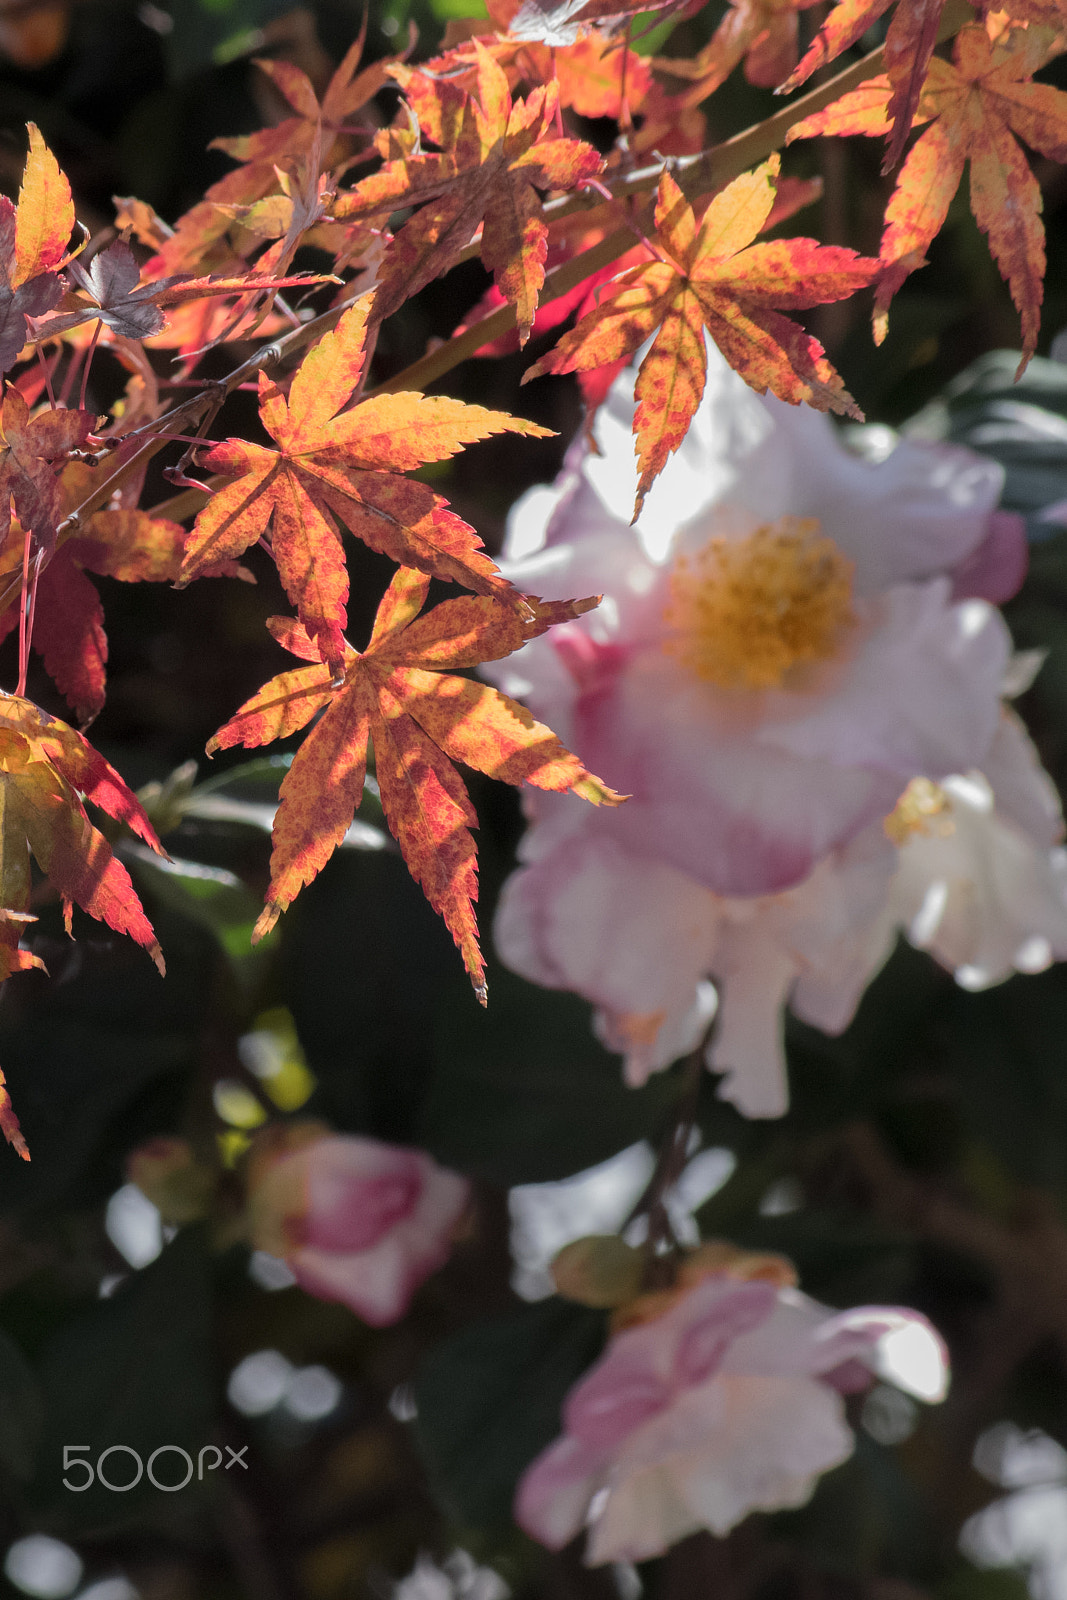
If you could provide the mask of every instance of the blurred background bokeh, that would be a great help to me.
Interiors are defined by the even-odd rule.
[[[449,937],[407,875],[369,790],[353,837],[261,947],[247,945],[267,877],[270,818],[287,757],[204,759],[208,737],[279,664],[263,620],[285,606],[270,564],[252,552],[257,585],[207,581],[185,592],[102,580],[110,641],[109,698],[92,737],[134,786],[146,785],[175,867],[167,872],[123,846],[167,955],[165,984],[139,951],[82,918],[70,944],[57,905],[42,904],[34,945],[51,973],[20,975],[0,995],[0,1056],[34,1159],[0,1158],[0,1593],[52,1600],[386,1600],[404,1579],[399,1600],[705,1600],[1060,1600],[1067,1576],[1067,970],[968,995],[920,952],[898,950],[841,1040],[790,1027],[794,1109],[780,1123],[747,1123],[704,1086],[676,1226],[791,1255],[806,1290],[832,1305],[891,1301],[925,1310],[951,1343],[956,1378],[948,1404],[928,1412],[883,1385],[852,1407],[859,1447],[801,1512],[751,1518],[726,1541],[698,1535],[642,1569],[586,1570],[573,1550],[553,1557],[517,1533],[508,1514],[517,1474],[557,1430],[559,1399],[603,1344],[603,1316],[548,1296],[547,1260],[567,1239],[620,1226],[644,1185],[681,1091],[675,1070],[632,1092],[590,1033],[588,1007],[491,967],[489,1012],[476,1006]],[[350,0],[294,8],[284,0],[0,0],[0,191],[16,193],[34,120],[71,179],[79,216],[95,234],[113,224],[113,196],[137,195],[173,221],[232,165],[209,141],[276,121],[283,108],[253,58],[291,60],[321,88],[365,20]],[[1067,495],[1067,368],[1045,354],[1014,387],[1016,313],[961,193],[924,269],[898,295],[886,345],[873,348],[864,298],[814,314],[812,323],[871,422],[971,444],[1007,465],[1006,505],[1031,514],[1032,573],[1007,613],[1018,645],[1049,653],[1021,707],[1050,772],[1067,784],[1067,535],[1036,513]],[[426,1283],[404,1323],[379,1332],[295,1287],[282,1262],[250,1252],[237,1236],[240,1155],[257,1125],[293,1114],[425,1150],[474,1179],[477,1216],[446,1269]],[[495,549],[520,491],[554,475],[582,414],[572,380],[518,381],[545,341],[522,356],[467,363],[443,389],[557,429],[552,441],[493,440],[434,469],[434,482]],[[873,142],[790,150],[785,170],[824,179],[824,198],[789,228],[875,250],[888,189]],[[63,1446],[247,1450],[248,1469],[165,1494],[143,1480],[127,1492],[62,1487]],[[168,1223],[126,1176],[128,1154],[155,1135],[178,1135],[221,1174],[211,1222]],[[487,286],[476,262],[435,283],[388,323],[376,351],[375,378],[386,379],[455,326]],[[473,0],[371,0],[366,59],[414,46],[423,59]],[[484,931],[523,825],[514,793],[477,779]],[[1049,245],[1044,353],[1067,318],[1067,176],[1039,161]],[[778,107],[736,75],[713,102],[712,137],[725,137]],[[389,564],[353,550],[352,638],[365,639]],[[672,33],[671,54],[684,56],[709,37],[723,9],[714,1]],[[229,432],[255,428],[251,397],[237,395],[224,421]],[[98,406],[113,400],[121,379],[102,359],[93,370]],[[56,692],[40,673],[28,693],[57,712]],[[11,639],[0,653],[0,682],[16,679]],[[371,111],[384,124],[395,106],[384,92]],[[143,505],[173,493],[159,476]]]

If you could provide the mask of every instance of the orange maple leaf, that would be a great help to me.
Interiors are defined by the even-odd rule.
[[[357,134],[369,137],[368,131],[352,124],[352,118],[388,83],[387,70],[393,58],[379,60],[358,72],[366,35],[366,22],[334,73],[319,103],[311,81],[300,68],[285,60],[258,58],[254,64],[267,76],[295,113],[272,127],[243,136],[216,138],[208,148],[220,149],[243,163],[277,164],[309,151],[318,125],[322,127],[327,165],[331,165],[333,154],[344,158],[352,147],[345,142],[335,151],[334,142]]]
[[[302,729],[321,711],[283,783],[274,828],[270,887],[253,938],[266,934],[303,887],[315,877],[343,839],[363,794],[369,740],[385,816],[411,871],[453,935],[480,999],[485,1000],[485,981],[474,908],[477,897],[476,846],[470,831],[477,819],[453,761],[516,785],[525,781],[548,791],[572,790],[595,804],[618,804],[623,799],[599,780],[523,707],[487,685],[448,672],[506,656],[555,623],[571,619],[594,606],[597,600],[543,603],[529,596],[526,618],[492,597],[467,596],[444,602],[420,617],[430,580],[415,569],[401,567],[382,600],[367,649],[360,653],[346,646],[344,679],[338,686],[302,626],[285,618],[271,619],[271,631],[287,649],[311,664],[271,679],[216,735],[207,748],[256,747]]]
[[[592,30],[568,46],[555,47],[503,35],[484,35],[484,24],[479,24],[478,41],[507,74],[511,91],[524,82],[530,89],[557,82],[560,105],[588,118],[621,117],[624,104],[631,114],[639,112],[653,84],[649,60],[623,44]],[[473,37],[422,64],[420,73],[432,78],[445,78],[469,92],[477,89],[478,64]]]
[[[698,228],[693,211],[669,173],[661,177],[655,211],[657,258],[631,268],[602,291],[600,304],[524,375],[523,382],[544,373],[582,372],[632,355],[655,331],[656,337],[637,374],[634,428],[640,472],[635,518],[654,479],[683,439],[703,393],[706,377],[705,327],[729,363],[761,394],[769,389],[784,400],[860,416],[818,341],[778,309],[797,309],[840,299],[871,282],[879,265],[844,247],[821,246],[807,238],[751,244],[774,206],[779,157],[732,182],[711,201]]]
[[[30,921],[31,854],[67,905],[68,928],[71,902],[145,947],[162,973],[165,967],[159,945],[128,874],[102,834],[90,822],[82,800],[87,799],[132,828],[154,851],[164,853],[146,813],[119,775],[79,733],[22,698],[0,694],[0,982],[16,971],[44,965],[36,955],[19,947],[19,939]],[[5,1087],[0,1077],[0,1129],[25,1159],[29,1158]]]
[[[62,296],[63,284],[55,270],[66,253],[75,219],[70,187],[34,123],[28,125],[30,147],[17,207],[5,196],[0,196],[0,373],[11,367],[26,341],[29,329],[28,318],[48,312]]]
[[[679,108],[697,105],[722,84],[741,60],[745,60],[745,78],[758,87],[774,87],[796,65],[798,52],[798,12],[809,8],[817,0],[731,0],[726,13],[708,44],[692,59],[656,59],[657,68],[676,77],[694,80],[693,86],[675,99]]]
[[[362,31],[337,69],[320,103],[306,74],[289,62],[260,59],[256,63],[296,113],[272,127],[243,136],[216,139],[211,144],[243,163],[207,190],[205,197],[179,220],[171,237],[163,242],[144,270],[148,279],[189,271],[205,263],[218,270],[238,262],[237,251],[227,237],[234,228],[234,208],[252,205],[277,191],[279,166],[289,166],[308,156],[318,140],[324,165],[343,164],[351,153],[352,118],[382,88],[389,60],[379,61],[357,73],[365,36]]]
[[[932,122],[908,153],[886,212],[880,255],[882,270],[875,302],[875,340],[880,344],[886,335],[888,304],[907,276],[924,262],[924,253],[941,228],[969,160],[971,207],[1021,316],[1023,353],[1018,371],[1021,375],[1037,345],[1046,261],[1040,189],[1015,136],[1054,161],[1067,161],[1067,92],[1028,80],[1059,48],[1054,32],[1037,28],[1012,29],[993,43],[982,25],[968,25],[956,37],[953,63],[933,57],[919,102],[916,123]],[[788,140],[824,134],[880,134],[886,130],[893,91],[887,77],[870,80],[828,108],[794,125]]]
[[[945,0],[899,0],[884,40],[889,90],[885,127],[879,130],[889,135],[883,173],[892,169],[900,159],[919,104],[919,99],[937,41]],[[838,0],[802,60],[778,92],[790,92],[856,42],[883,15],[893,0]]]
[[[558,128],[559,89],[553,84],[535,89],[525,101],[512,102],[506,74],[479,40],[474,41],[478,96],[445,79],[435,79],[407,67],[393,66],[390,74],[401,84],[418,118],[422,135],[441,147],[441,154],[412,154],[391,161],[335,204],[334,216],[340,218],[388,214],[404,206],[420,206],[386,248],[375,316],[386,317],[433,279],[448,270],[482,224],[481,257],[504,297],[514,306],[522,343],[528,338],[544,277],[548,230],[538,190],[571,190],[603,169],[602,157],[584,141],[553,136]]]
[[[513,589],[484,551],[476,533],[425,484],[401,476],[424,463],[448,459],[467,444],[504,431],[544,438],[549,431],[520,419],[448,398],[405,393],[374,396],[342,410],[362,375],[367,321],[372,301],[369,294],[356,303],[310,352],[293,378],[288,398],[263,374],[260,378],[260,416],[278,451],[234,438],[214,446],[201,458],[208,471],[243,475],[211,498],[190,533],[181,578],[185,583],[208,565],[236,557],[269,530],[282,582],[324,659],[339,670],[344,664],[348,578],[338,523],[376,550],[440,578],[457,581],[480,592],[515,598]]]

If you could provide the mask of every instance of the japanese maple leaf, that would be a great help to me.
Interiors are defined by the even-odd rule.
[[[373,297],[367,295],[354,305],[308,355],[292,380],[288,398],[262,374],[260,378],[260,416],[278,450],[232,438],[212,447],[201,459],[207,471],[243,475],[211,498],[189,536],[181,581],[195,577],[205,565],[233,558],[269,532],[282,583],[325,660],[338,670],[343,665],[348,579],[339,523],[374,549],[435,576],[459,582],[479,592],[515,597],[515,592],[483,550],[477,535],[427,485],[401,476],[422,463],[447,459],[467,444],[504,431],[544,438],[547,430],[508,415],[445,398],[405,393],[380,395],[343,410],[362,373],[367,321]]]
[[[205,197],[178,221],[171,238],[165,241],[145,269],[148,279],[210,266],[216,270],[237,264],[236,250],[227,238],[233,228],[233,208],[252,205],[278,190],[278,169],[307,156],[316,138],[320,139],[326,165],[345,160],[351,144],[341,136],[353,132],[352,118],[381,89],[391,57],[357,72],[363,44],[362,32],[342,60],[320,104],[310,81],[300,69],[285,61],[256,61],[296,113],[273,127],[242,136],[214,140],[213,145],[243,163],[207,190]]]
[[[924,264],[924,253],[940,229],[969,160],[971,207],[1020,314],[1022,329],[1021,375],[1037,345],[1046,261],[1040,189],[1015,135],[1053,161],[1067,161],[1067,92],[1028,79],[1058,48],[1052,32],[1032,27],[1013,30],[992,44],[983,26],[969,24],[956,37],[953,63],[932,57],[915,122],[932,122],[908,153],[886,212],[880,256],[883,267],[875,304],[875,338],[880,344],[885,336],[889,302],[909,273]],[[823,134],[878,134],[886,130],[892,90],[885,77],[869,81],[827,109],[793,126],[789,140]]]
[[[631,113],[639,112],[652,85],[651,68],[648,59],[593,30],[569,45],[556,48],[507,36],[480,37],[480,43],[507,74],[511,90],[524,81],[532,88],[556,82],[560,105],[589,118],[620,117],[623,100]],[[477,90],[478,62],[472,39],[421,65],[420,72],[429,77],[443,77],[467,91]]]
[[[841,299],[872,281],[879,265],[844,247],[823,246],[804,238],[750,244],[774,206],[779,159],[775,157],[731,183],[712,200],[698,228],[691,206],[668,173],[661,177],[655,210],[657,258],[631,268],[601,292],[600,304],[524,375],[523,382],[543,373],[581,372],[629,357],[655,332],[655,339],[637,374],[634,428],[640,472],[635,518],[655,477],[683,439],[703,393],[706,376],[705,328],[730,364],[760,393],[770,391],[791,403],[861,415],[817,341],[778,308],[796,309]]]
[[[54,545],[61,508],[61,488],[52,464],[64,462],[70,451],[84,445],[97,420],[93,413],[77,410],[43,410],[33,417],[18,388],[8,385],[0,412],[0,543],[5,542],[10,524],[12,502],[23,527],[33,534],[40,549],[49,553]]]
[[[898,163],[909,135],[938,36],[945,0],[897,0],[897,8],[889,24],[885,40],[885,59],[890,90],[885,129],[889,139],[882,171],[887,173]],[[781,87],[781,92],[788,92],[803,84],[810,76],[856,42],[883,15],[893,0],[838,0],[798,67]]]
[[[334,73],[320,103],[310,80],[300,68],[284,60],[257,59],[255,65],[268,77],[296,114],[273,126],[244,136],[216,138],[208,148],[220,149],[243,163],[281,164],[309,151],[317,126],[322,128],[327,165],[331,165],[331,152],[336,138],[367,132],[351,122],[357,112],[367,105],[387,82],[387,69],[395,57],[379,60],[357,73],[365,41],[365,25]]]
[[[745,78],[758,87],[774,87],[796,65],[798,52],[798,12],[809,8],[817,0],[731,0],[726,13],[708,44],[692,59],[659,59],[656,66],[674,76],[695,80],[693,87],[677,98],[682,107],[698,104],[722,84],[741,60],[745,59]]]
[[[241,276],[175,277],[141,283],[141,270],[128,245],[120,240],[96,254],[86,269],[77,261],[69,262],[66,271],[90,302],[36,322],[33,335],[38,341],[64,333],[88,321],[99,320],[115,334],[130,339],[140,340],[157,335],[168,325],[162,308],[210,297],[271,293],[283,288],[312,286],[323,282],[322,276],[305,274],[278,277],[264,274],[258,265]]]
[[[91,824],[82,800],[87,799],[132,828],[153,850],[164,853],[144,810],[118,774],[80,734],[22,698],[0,694],[0,981],[16,971],[43,965],[38,957],[18,946],[22,931],[33,918],[30,914],[30,854],[66,903],[69,929],[71,902],[144,946],[163,973],[163,959],[153,931],[126,870],[102,834]],[[0,1129],[25,1159],[29,1159],[7,1091],[0,1075]]]
[[[28,337],[28,317],[43,315],[60,300],[64,285],[55,270],[66,253],[75,219],[69,185],[34,124],[28,124],[30,147],[17,207],[5,196],[0,196],[0,374],[13,364]]]
[[[571,289],[539,305],[534,324],[534,335],[546,334],[576,314],[579,319],[595,309],[599,302],[601,288],[630,267],[648,261],[648,250],[640,243],[608,266],[589,275]],[[616,228],[611,208],[598,207],[586,214],[579,229],[574,229],[549,246],[547,265],[551,268],[590,248]],[[789,219],[799,210],[823,197],[822,179],[779,179],[774,204],[763,225],[764,232]],[[578,372],[578,381],[589,411],[602,401],[627,357],[599,367]],[[496,288],[492,286],[452,334],[454,338],[505,303]],[[512,329],[474,351],[477,358],[512,354],[519,349],[517,331]]]
[[[449,672],[506,656],[550,626],[590,610],[596,600],[544,604],[529,596],[526,617],[492,597],[469,596],[447,601],[420,617],[430,580],[415,569],[401,567],[382,600],[367,649],[361,653],[346,646],[343,681],[339,686],[302,627],[283,618],[272,619],[271,632],[294,654],[311,664],[280,674],[248,701],[209,743],[208,752],[237,745],[253,748],[297,731],[322,714],[300,748],[283,783],[274,827],[270,886],[253,938],[265,935],[303,887],[315,877],[343,839],[362,796],[370,741],[385,815],[410,870],[453,935],[480,999],[485,1001],[485,979],[474,908],[477,897],[476,846],[470,831],[477,819],[454,761],[514,784],[525,782],[552,791],[573,790],[595,804],[615,805],[621,801],[524,708],[487,685]]]
[[[538,88],[524,101],[513,102],[504,72],[476,39],[477,96],[446,80],[432,79],[407,67],[393,66],[390,74],[400,83],[418,117],[423,135],[442,147],[439,154],[426,153],[393,160],[338,201],[333,212],[338,219],[390,212],[412,204],[420,207],[390,243],[384,258],[375,315],[383,318],[451,266],[482,224],[480,256],[506,300],[514,306],[522,342],[529,336],[543,280],[548,231],[538,190],[571,190],[603,169],[602,159],[587,142],[556,136],[559,98],[555,85]]]

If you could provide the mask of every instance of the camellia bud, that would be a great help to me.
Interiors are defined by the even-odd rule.
[[[590,1235],[567,1244],[555,1257],[550,1269],[558,1292],[567,1299],[595,1309],[611,1309],[633,1299],[640,1289],[644,1263],[644,1256],[617,1235]]]
[[[214,1172],[199,1163],[188,1141],[174,1137],[158,1137],[135,1149],[127,1159],[127,1176],[157,1208],[165,1225],[177,1226],[199,1220],[208,1214],[216,1180]]]
[[[425,1152],[364,1137],[333,1133],[319,1123],[304,1121],[265,1128],[254,1139],[245,1168],[247,1237],[253,1247],[284,1259],[303,1289],[323,1299],[341,1301],[374,1327],[386,1326],[402,1318],[419,1284],[445,1264],[468,1204],[470,1188],[465,1178],[439,1166]]]

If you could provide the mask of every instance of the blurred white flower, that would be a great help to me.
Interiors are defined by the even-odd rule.
[[[393,1600],[508,1600],[510,1589],[497,1572],[490,1568],[478,1566],[464,1549],[456,1549],[438,1566],[427,1554],[420,1554],[411,1573],[397,1584],[393,1591]]]

